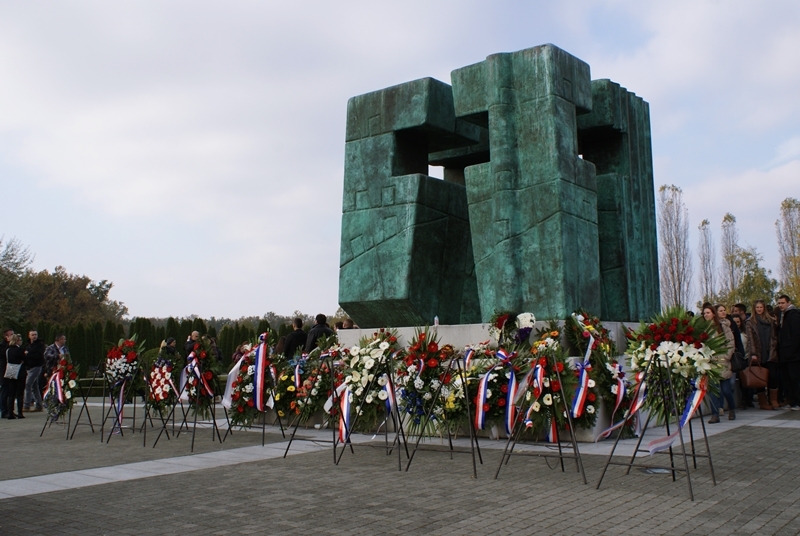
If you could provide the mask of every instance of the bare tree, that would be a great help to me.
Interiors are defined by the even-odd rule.
[[[795,300],[799,299],[800,287],[800,200],[793,198],[786,198],[781,204],[780,218],[776,222],[776,228],[780,258],[779,273],[782,291],[788,294]]]
[[[721,257],[722,263],[720,275],[721,279],[721,285],[720,294],[732,297],[734,296],[741,283],[741,272],[740,249],[738,242],[739,237],[738,230],[736,226],[736,217],[729,213],[726,213],[722,220]]]
[[[682,191],[679,187],[672,185],[663,185],[659,188],[658,199],[658,228],[660,247],[660,281],[662,305],[667,307],[674,306],[688,307],[691,292],[692,264],[689,240],[688,210],[682,200]]]
[[[700,271],[699,275],[700,289],[703,301],[707,301],[712,299],[716,292],[716,252],[709,220],[705,218],[698,227],[699,235],[698,253],[700,265]]]

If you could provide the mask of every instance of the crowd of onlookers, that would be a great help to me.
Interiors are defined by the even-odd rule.
[[[754,407],[754,398],[760,409],[767,410],[783,409],[800,410],[800,312],[787,295],[780,295],[777,301],[777,307],[773,308],[763,300],[757,300],[749,313],[745,304],[734,304],[730,313],[725,305],[705,303],[702,307],[703,318],[714,324],[718,332],[724,335],[727,342],[727,352],[716,359],[723,365],[718,395],[711,398],[712,416],[708,423],[717,423],[724,412],[725,401],[728,408],[728,419],[735,419],[737,406],[735,393],[737,373],[732,368],[731,364],[743,359],[747,365],[764,367],[768,372],[767,386],[762,389],[748,389],[738,382],[741,401],[737,408],[744,409]]]
[[[0,370],[5,371],[0,386],[0,412],[3,418],[11,419],[24,418],[24,412],[43,412],[42,391],[50,372],[54,369],[61,355],[67,352],[65,335],[61,334],[57,335],[53,344],[47,346],[40,340],[36,331],[29,331],[27,341],[23,344],[22,336],[9,329],[5,329],[0,344]]]

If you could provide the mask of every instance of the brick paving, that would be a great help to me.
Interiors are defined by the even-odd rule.
[[[0,534],[502,534],[525,533],[572,534],[800,534],[800,427],[782,426],[800,420],[800,412],[760,413],[761,422],[724,431],[710,438],[718,485],[712,486],[709,472],[701,460],[692,475],[696,501],[689,501],[683,476],[673,483],[669,475],[650,475],[635,469],[626,477],[623,468],[611,466],[600,490],[594,489],[605,459],[598,455],[583,455],[589,485],[583,485],[572,463],[566,473],[549,469],[543,459],[514,456],[495,481],[493,477],[501,452],[484,448],[484,465],[478,467],[478,480],[471,478],[471,456],[418,451],[409,472],[397,472],[397,457],[387,457],[382,448],[356,444],[354,455],[346,452],[339,467],[332,464],[329,450],[119,482],[0,500]],[[112,438],[108,446],[82,428],[71,442],[64,441],[61,430],[48,430],[43,438],[37,437],[43,421],[39,413],[24,421],[0,422],[3,480],[133,462],[189,455],[187,435],[154,448],[142,448],[141,435]],[[239,432],[222,445],[210,441],[210,430],[201,430],[194,452],[230,450],[233,457],[246,446],[260,445],[260,434]],[[279,434],[269,433],[270,443],[283,441]]]

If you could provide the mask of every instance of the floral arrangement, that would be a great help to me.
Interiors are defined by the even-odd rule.
[[[255,406],[254,395],[254,375],[255,371],[254,358],[254,344],[250,343],[243,349],[244,353],[231,371],[236,377],[231,381],[230,406],[231,412],[229,416],[232,425],[242,427],[250,426],[259,414]],[[272,364],[267,362],[268,367]]]
[[[54,422],[71,410],[75,402],[74,391],[78,386],[77,382],[78,378],[78,370],[74,365],[69,354],[67,353],[61,355],[59,360],[49,379],[47,389],[43,397],[43,402],[47,410],[48,418]]]
[[[350,406],[358,419],[354,422],[355,430],[373,431],[385,413],[385,401],[387,397],[385,385],[381,385],[383,378],[376,378],[376,372],[383,376],[383,365],[387,363],[397,349],[397,337],[394,331],[382,329],[369,338],[362,338],[358,345],[354,346],[344,353],[344,369],[342,373],[345,390],[342,396],[347,395]]]
[[[433,434],[444,425],[448,399],[452,397],[450,406],[455,409],[454,401],[459,389],[452,385],[454,372],[449,369],[455,351],[451,345],[440,346],[437,337],[427,329],[417,330],[402,361],[399,361],[396,379],[398,409],[401,414],[406,415],[406,428],[410,435]],[[379,398],[384,401],[388,396],[388,389],[379,392]],[[429,413],[429,418],[423,429],[423,422],[425,413]],[[388,380],[382,377],[380,380],[384,386]],[[463,399],[463,388],[459,390]]]
[[[105,365],[105,376],[111,386],[115,386],[125,380],[129,380],[135,376],[139,366],[139,356],[144,352],[144,340],[137,345],[137,333],[126,339],[120,339],[117,345],[109,349],[107,353]]]
[[[544,432],[546,441],[555,441],[556,429],[569,430],[568,412],[572,411],[571,403],[577,383],[577,375],[567,372],[565,352],[560,342],[561,332],[556,321],[551,321],[548,326],[537,333],[538,338],[531,349],[530,376],[529,388],[525,393],[524,398],[527,409],[524,419],[525,427],[532,433],[537,434]],[[574,425],[589,427],[593,425],[596,418],[595,398],[587,396],[587,400],[583,409],[582,418],[573,420]]]
[[[215,354],[212,350],[210,342],[207,337],[203,337],[194,344],[190,354],[186,357],[187,364],[181,376],[183,393],[182,398],[189,402],[189,407],[205,417],[211,417],[215,395],[221,394],[217,379],[221,371],[221,365],[215,358]]]
[[[509,400],[509,390],[514,391],[518,380],[522,358],[515,353],[507,354],[501,349],[496,353],[492,353],[491,359],[480,359],[469,371],[468,382],[472,385],[471,392],[472,415],[475,419],[476,429],[483,429],[503,422],[511,416],[510,426],[514,419],[513,408],[514,400]],[[515,376],[512,382],[512,372]]]
[[[489,334],[500,346],[509,347],[518,347],[523,345],[527,345],[530,335],[535,325],[536,320],[534,314],[527,312],[518,314],[507,311],[495,312],[490,321]]]
[[[714,390],[719,379],[722,366],[717,357],[726,353],[726,340],[724,335],[717,333],[713,325],[701,317],[690,317],[682,308],[670,308],[657,315],[648,323],[642,322],[638,329],[628,333],[629,344],[627,354],[630,358],[632,371],[645,371],[652,360],[655,366],[649,369],[649,374],[657,376],[646,381],[648,385],[664,384],[667,380],[664,374],[669,374],[679,405],[694,391],[697,380],[707,376],[706,384]],[[651,395],[646,398],[644,406],[656,414],[662,421],[666,414],[662,396]]]
[[[158,410],[162,414],[173,404],[177,396],[172,374],[173,369],[173,365],[172,361],[160,356],[152,365],[149,374],[149,397],[148,402],[150,406]]]

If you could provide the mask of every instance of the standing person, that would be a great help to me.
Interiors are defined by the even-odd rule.
[[[46,348],[44,354],[45,368],[48,379],[59,362],[62,355],[69,353],[69,351],[66,345],[66,336],[63,334],[57,334],[54,343]]]
[[[318,339],[323,336],[331,336],[334,332],[327,325],[327,317],[323,314],[318,314],[315,318],[316,325],[309,331],[305,346],[304,353],[308,353],[315,348]]]
[[[286,337],[285,345],[283,353],[284,356],[290,359],[294,357],[297,348],[304,348],[307,341],[307,333],[302,330],[303,322],[301,318],[298,317],[293,320],[293,326],[294,330],[288,335]]]
[[[194,349],[194,345],[199,342],[200,337],[200,333],[197,331],[193,331],[184,344],[185,354],[187,357]]]
[[[23,400],[26,375],[24,365],[24,354],[21,347],[22,339],[20,335],[16,334],[12,334],[5,354],[7,363],[6,367],[13,365],[18,365],[18,370],[12,379],[4,374],[3,381],[6,386],[6,397],[7,419],[11,419],[24,418],[23,411]],[[17,414],[15,415],[13,411],[15,400],[17,405]]]
[[[24,349],[24,363],[27,373],[27,377],[25,385],[24,404],[23,411],[41,412],[43,409],[41,391],[39,387],[39,381],[43,367],[45,363],[44,359],[45,345],[38,337],[38,332],[33,330],[29,332],[28,343]],[[35,409],[31,410],[31,405],[35,405]]]
[[[780,328],[778,335],[778,358],[781,368],[781,375],[785,377],[787,393],[791,410],[800,411],[800,311],[792,303],[791,299],[785,294],[778,297],[778,306],[782,312]]]
[[[702,314],[705,320],[711,323],[714,327],[718,334],[723,334],[727,342],[727,351],[725,354],[715,355],[712,359],[722,365],[719,394],[711,396],[711,404],[712,416],[708,422],[710,423],[720,423],[719,410],[723,407],[724,403],[723,398],[728,401],[729,407],[728,420],[735,420],[735,409],[734,388],[735,378],[730,368],[730,360],[735,348],[732,330],[728,327],[729,323],[727,320],[721,320],[717,315],[717,308],[708,303],[703,305]]]
[[[769,314],[764,300],[757,300],[753,307],[753,313],[746,323],[746,329],[748,344],[747,354],[752,362],[756,362],[768,369],[769,375],[768,379],[769,407],[764,407],[768,404],[761,397],[767,398],[764,393],[757,393],[761,409],[778,409],[779,370],[777,350],[777,326],[774,320]]]
[[[6,366],[6,351],[9,346],[9,342],[14,333],[12,329],[4,329],[2,341],[0,341],[0,372],[4,373]],[[0,376],[0,414],[3,418],[7,418],[6,401],[7,396],[6,389],[6,384]]]
[[[726,305],[719,304],[715,306],[719,318],[723,323],[726,321],[734,336],[735,351],[744,357],[746,355],[740,329],[736,323],[728,315]],[[746,409],[754,406],[752,401],[754,392],[749,389],[743,389],[740,385],[741,391],[741,396],[742,402],[741,409]],[[734,376],[734,387],[735,385],[735,374]]]
[[[743,321],[748,320],[751,316],[747,314],[747,305],[740,303],[738,303],[733,306],[732,310],[732,314],[741,316]]]

